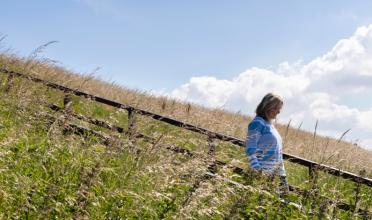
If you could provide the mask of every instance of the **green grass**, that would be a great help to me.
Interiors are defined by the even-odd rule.
[[[294,195],[289,195],[288,200],[304,204],[304,210],[299,210],[291,205],[281,203],[276,192],[278,181],[270,182],[248,170],[244,149],[222,141],[217,141],[216,158],[229,164],[219,169],[218,174],[221,178],[202,179],[211,159],[207,154],[208,144],[206,136],[189,131],[142,116],[137,116],[136,131],[158,139],[158,144],[153,144],[140,139],[130,140],[124,135],[73,119],[63,121],[61,113],[55,113],[40,103],[44,102],[53,103],[62,106],[63,93],[20,79],[14,80],[14,86],[8,94],[4,92],[6,79],[0,75],[0,171],[0,219],[78,218],[107,219],[219,219],[227,218],[238,219],[294,219],[330,217],[335,213],[330,205],[323,210],[321,198],[312,197],[304,198]],[[73,103],[72,108],[74,112],[106,121],[125,128],[128,126],[128,114],[124,111],[113,108],[79,97],[72,97]],[[320,174],[317,186],[321,193],[333,199],[340,199],[353,204],[355,183],[325,174]],[[64,124],[73,122],[113,136],[121,140],[106,147],[97,137],[91,135],[80,136],[62,133]],[[307,189],[311,188],[308,179],[308,170],[302,166],[286,162],[287,173],[291,184]],[[362,187],[360,207],[372,209],[371,188]],[[192,158],[166,150],[168,145],[175,145],[196,152],[196,157]],[[228,166],[232,164],[244,168],[248,173],[244,176],[236,175]],[[352,212],[337,211],[336,217],[348,219],[354,216]],[[45,113],[51,114],[60,119],[52,123],[41,115]],[[232,184],[228,180],[232,180],[250,187],[246,188]],[[199,187],[193,188],[197,182]],[[354,218],[362,218],[355,214]]]

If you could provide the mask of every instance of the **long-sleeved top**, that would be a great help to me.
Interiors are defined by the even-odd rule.
[[[262,117],[257,116],[249,123],[248,128],[246,146],[246,152],[251,168],[258,170],[261,170],[266,173],[279,175],[281,176],[285,176],[285,172],[283,160],[282,149],[282,140],[280,135],[276,129],[273,125],[262,118]]]

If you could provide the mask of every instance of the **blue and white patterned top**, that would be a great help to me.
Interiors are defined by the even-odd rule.
[[[246,152],[251,168],[258,170],[261,170],[266,173],[272,174],[276,174],[281,176],[285,176],[285,172],[283,160],[282,149],[282,140],[280,135],[274,126],[261,117],[257,116],[249,123],[248,128],[246,146]]]

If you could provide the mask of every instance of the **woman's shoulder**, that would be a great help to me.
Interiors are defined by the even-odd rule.
[[[265,119],[261,118],[263,117],[256,116],[249,124],[249,126],[248,124],[249,129],[254,129],[267,127],[267,123],[266,123]]]
[[[259,123],[263,125],[266,125],[267,123],[265,119],[259,116],[255,116],[251,122],[252,123]]]

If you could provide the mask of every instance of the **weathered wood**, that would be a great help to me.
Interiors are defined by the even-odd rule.
[[[319,201],[319,192],[317,180],[318,180],[318,171],[317,166],[315,166],[311,165],[308,169],[309,169],[309,178],[310,190],[305,197],[310,198],[311,198],[311,205],[310,203],[311,210],[314,210]],[[313,216],[314,213],[311,213],[310,216]]]
[[[291,162],[299,164],[308,167],[314,167],[316,166],[319,171],[325,172],[334,176],[338,176],[344,178],[344,179],[348,179],[354,182],[360,182],[365,185],[372,187],[372,179],[366,178],[364,178],[358,175],[354,174],[350,172],[344,171],[341,170],[327,165],[321,164],[316,163],[316,162],[286,153],[283,153],[283,159],[288,160]]]
[[[90,129],[77,125],[69,123],[69,124],[65,126],[64,131],[65,134],[71,132],[78,135],[83,135],[90,134],[95,136],[101,139],[105,145],[109,145],[112,141],[112,139],[111,137],[100,133]]]
[[[166,149],[170,150],[176,153],[180,153],[188,157],[194,157],[195,155],[194,153],[187,149],[179,147],[174,145],[169,145],[171,146],[167,146]]]
[[[311,165],[308,167],[309,173],[309,182],[312,186],[313,187],[317,184],[318,170],[316,165]]]
[[[136,132],[136,114],[135,110],[131,109],[128,109],[128,126],[127,133],[130,139],[133,138]]]
[[[216,144],[214,138],[214,136],[212,135],[208,135],[208,144],[209,148],[208,153],[210,156],[215,157],[216,151]]]
[[[71,96],[70,94],[66,93],[64,95],[63,102],[63,106],[65,110],[71,110],[72,101]]]
[[[115,131],[119,133],[123,133],[124,132],[124,128],[117,126],[111,124],[102,120],[100,120],[86,116],[79,114],[76,113],[72,111],[69,113],[74,117],[78,119],[92,124],[97,126],[105,128],[110,130]],[[47,106],[51,109],[55,111],[60,112],[64,109],[54,104],[47,104]]]
[[[13,86],[14,75],[13,74],[9,74],[6,81],[4,92],[7,93],[10,91]]]
[[[361,188],[362,185],[359,181],[358,183],[357,181],[355,190],[354,207],[354,213],[358,212],[358,205],[360,200],[360,196]],[[359,173],[360,176],[364,176],[366,173],[366,171],[365,170],[361,170]]]

